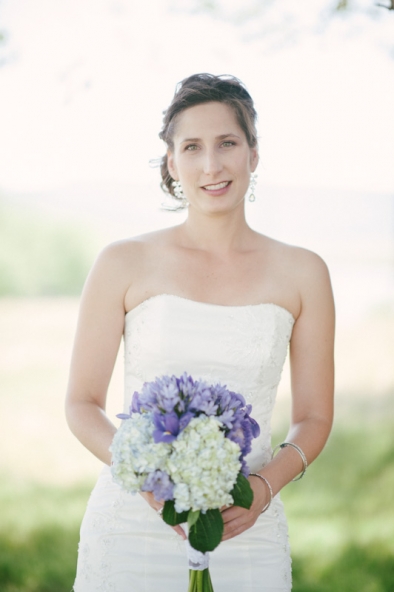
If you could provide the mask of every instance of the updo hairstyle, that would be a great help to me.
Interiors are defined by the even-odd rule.
[[[177,119],[181,112],[193,106],[214,101],[229,105],[233,110],[237,119],[238,123],[245,134],[249,147],[254,148],[257,144],[257,137],[256,126],[257,114],[254,108],[253,100],[240,80],[230,75],[221,75],[217,76],[206,73],[200,73],[188,77],[177,84],[173,99],[167,110],[163,112],[163,126],[158,136],[167,144],[171,151],[174,147],[173,140]],[[164,155],[160,161],[160,166],[162,179],[161,187],[164,192],[170,194],[176,198],[172,184],[174,180],[170,175],[167,164],[167,155]]]

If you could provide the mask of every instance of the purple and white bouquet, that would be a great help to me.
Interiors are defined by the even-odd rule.
[[[187,522],[189,527],[188,550],[190,573],[189,592],[213,592],[208,566],[208,552],[214,550],[220,543],[223,532],[223,523],[220,508],[231,504],[250,509],[253,499],[253,494],[248,481],[249,470],[244,458],[251,450],[252,439],[258,436],[260,431],[258,424],[250,415],[252,409],[240,394],[235,393],[220,384],[213,385],[195,380],[185,373],[181,376],[162,376],[144,384],[140,393],[134,392],[129,414],[118,415],[123,421],[112,442],[112,473],[114,480],[129,492],[147,491],[153,493],[156,500],[165,502],[162,516],[165,522],[172,526]]]

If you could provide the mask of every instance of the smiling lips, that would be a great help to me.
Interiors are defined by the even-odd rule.
[[[205,190],[210,191],[219,191],[227,187],[231,182],[229,181],[225,181],[212,185],[208,185],[201,187]]]

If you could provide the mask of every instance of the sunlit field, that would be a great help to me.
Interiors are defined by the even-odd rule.
[[[0,465],[2,477],[0,485],[0,591],[5,592],[70,592],[74,578],[79,526],[89,494],[101,466],[79,444],[69,432],[63,417],[63,402],[69,358],[77,311],[77,299],[3,299],[0,303],[0,331],[2,336],[0,362],[1,398],[2,407],[0,437],[1,454]],[[346,357],[351,374],[344,384],[353,384],[353,392],[348,397],[341,387],[343,358],[339,366],[339,388],[336,423],[327,447],[302,481],[290,484],[282,493],[288,515],[293,559],[294,592],[392,592],[394,587],[394,513],[392,500],[394,488],[394,446],[392,423],[394,412],[394,398],[388,390],[366,398],[362,382],[366,376],[359,348],[350,349],[347,344],[357,336],[351,332],[338,335],[338,347],[342,358]],[[383,343],[386,350],[394,328],[394,315],[380,311],[369,318],[364,339]],[[285,373],[274,423],[274,443],[281,441],[285,434],[289,403]],[[122,407],[122,370],[119,362],[111,384],[109,413],[112,418]],[[354,390],[356,384],[364,396],[357,397]],[[386,354],[394,359],[393,344]]]

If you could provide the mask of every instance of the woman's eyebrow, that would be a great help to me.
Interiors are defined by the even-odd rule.
[[[237,134],[233,133],[225,133],[227,134],[222,134],[216,137],[215,139],[220,140],[224,139],[231,136],[231,137],[235,137],[239,138],[239,136]],[[187,138],[181,141],[181,143],[190,142],[194,142],[201,141],[201,138],[196,137],[194,138]]]

